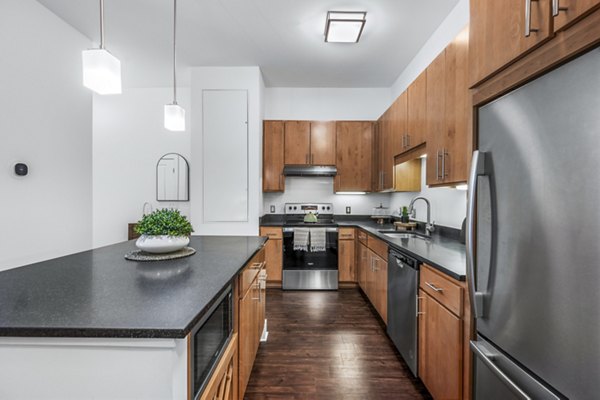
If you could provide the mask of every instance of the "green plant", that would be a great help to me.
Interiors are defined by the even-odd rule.
[[[405,206],[403,206],[402,209],[402,215],[403,217],[407,217],[409,216],[408,212],[408,208]]]
[[[188,236],[194,231],[192,226],[185,216],[181,215],[179,210],[171,209],[160,209],[144,216],[142,218],[137,224],[135,228],[136,232],[143,235],[157,235],[180,236]]]

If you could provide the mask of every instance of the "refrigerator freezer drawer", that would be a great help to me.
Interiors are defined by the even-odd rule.
[[[480,335],[477,341],[471,341],[471,348],[475,356],[475,400],[511,400],[515,399],[524,400],[558,400],[562,399],[555,394],[535,378],[516,364],[486,341]]]

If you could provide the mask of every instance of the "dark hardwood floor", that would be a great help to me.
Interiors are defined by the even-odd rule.
[[[268,342],[261,343],[245,396],[247,400],[258,399],[347,399],[351,400],[390,399],[431,399],[421,382],[413,377],[386,334],[384,325],[375,315],[375,311],[366,301],[358,289],[347,289],[329,292],[305,291],[284,291],[269,288],[267,295]]]

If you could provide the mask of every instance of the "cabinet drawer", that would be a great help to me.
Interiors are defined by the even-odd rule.
[[[443,305],[460,318],[462,316],[463,304],[463,288],[441,273],[428,266],[423,264],[420,271],[420,288]]]
[[[264,268],[265,264],[265,252],[264,247],[255,255],[242,271],[239,275],[239,294],[242,298],[244,295],[251,286],[262,268]]]
[[[365,245],[367,245],[368,236],[367,233],[361,230],[358,230],[358,240]]]
[[[367,244],[368,247],[378,255],[386,261],[388,260],[388,245],[384,242],[370,235],[368,235]]]
[[[278,227],[261,227],[260,230],[260,236],[265,236],[269,238],[270,239],[282,239],[282,228]]]
[[[338,233],[338,239],[341,240],[347,240],[354,239],[355,237],[355,229],[353,228],[339,228]]]

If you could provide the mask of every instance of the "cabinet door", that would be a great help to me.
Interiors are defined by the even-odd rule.
[[[283,243],[282,239],[269,239],[265,246],[265,256],[266,264],[267,278],[269,282],[276,282],[280,283],[282,279]]]
[[[393,170],[394,156],[393,151],[394,115],[394,108],[390,107],[384,115],[384,123],[379,144],[380,164],[381,177],[382,185],[381,183],[382,190],[389,190],[393,189]]]
[[[467,181],[468,171],[468,165],[472,150],[468,145],[472,145],[472,113],[471,98],[468,86],[468,28],[466,28],[448,46],[445,51],[445,66],[446,70],[445,93],[445,130],[441,141],[442,155],[440,173],[445,184],[455,184]]]
[[[405,151],[407,127],[408,99],[408,93],[406,90],[398,97],[392,105],[393,112],[392,113],[392,140],[391,138],[392,146],[392,156],[395,156]]]
[[[335,122],[333,120],[328,122],[311,122],[310,131],[310,160],[312,165],[335,165],[336,151]]]
[[[408,112],[407,116],[408,120],[408,124],[405,142],[405,150],[413,148],[424,142],[426,138],[427,120],[427,69],[418,76],[416,80],[412,82],[408,89],[408,95],[407,100],[408,104],[407,108]]]
[[[374,288],[375,294],[374,296],[376,300],[375,307],[379,313],[384,322],[387,324],[387,284],[388,286],[387,277],[387,262],[379,256],[375,256],[374,264],[375,276]]]
[[[264,121],[263,146],[263,191],[268,192],[273,192],[284,191],[284,186],[285,180],[283,175],[284,159],[284,125],[283,121]]]
[[[382,158],[380,152],[381,133],[383,124],[383,115],[373,125],[372,155],[372,181],[371,185],[372,191],[377,192],[382,190],[381,159]]]
[[[427,161],[426,180],[428,185],[440,184],[442,180],[441,172],[442,150],[444,146],[443,140],[446,129],[446,117],[445,113],[446,93],[446,50],[441,52],[427,68],[427,142],[427,150],[428,154]]]
[[[470,0],[470,82],[472,87],[518,58],[538,46],[551,37],[551,0],[505,0],[501,1],[479,0]],[[529,3],[532,9],[528,20],[525,10]],[[526,33],[526,27],[529,23],[532,30],[528,36]]]
[[[367,271],[369,266],[368,261],[368,248],[363,244],[359,242],[358,247],[358,254],[357,258],[358,266],[358,279],[359,285],[366,295],[367,289]]]
[[[285,153],[284,157],[286,165],[305,165],[310,163],[310,121],[286,121],[284,129],[285,131],[285,145],[284,143]]]
[[[556,0],[552,3],[556,5],[556,9],[553,9],[554,21],[554,31],[557,32],[565,28],[598,6],[600,6],[600,0]]]
[[[239,399],[243,398],[250,376],[256,353],[255,347],[256,327],[256,309],[255,290],[253,285],[239,301],[239,325],[238,329],[239,351],[239,383],[238,387],[239,395]]]
[[[371,171],[373,124],[369,121],[345,121],[336,123],[336,138],[337,146],[336,155],[337,175],[335,181],[335,191],[371,191]]]
[[[338,243],[338,255],[339,278],[338,278],[340,282],[356,282],[356,270],[355,259],[356,261],[355,252],[355,240],[339,240]]]
[[[419,290],[420,307],[419,324],[419,376],[431,394],[434,399],[460,399],[462,395],[462,325],[460,319],[453,314],[423,291]]]

